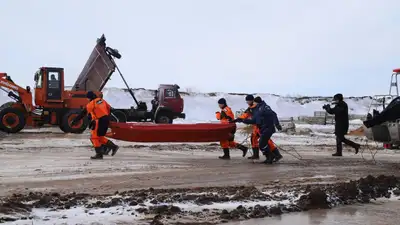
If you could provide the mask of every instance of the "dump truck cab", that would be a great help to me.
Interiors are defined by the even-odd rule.
[[[184,105],[184,101],[181,97],[179,91],[179,86],[175,84],[174,85],[168,84],[161,84],[156,92],[155,97],[156,101],[152,102],[153,120],[159,123],[172,123],[172,120],[179,118],[185,118],[185,114],[181,112],[183,112]]]

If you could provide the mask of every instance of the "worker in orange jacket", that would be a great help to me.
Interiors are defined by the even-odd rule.
[[[86,106],[86,107],[71,123],[72,126],[82,119],[85,115],[90,114],[91,120],[92,120],[89,126],[91,130],[91,137],[90,139],[95,149],[96,155],[91,157],[91,159],[103,159],[103,155],[107,148],[112,150],[112,156],[114,156],[120,147],[116,145],[105,137],[109,125],[110,119],[111,106],[103,99],[98,97],[91,91],[87,92],[87,97],[90,101]]]
[[[248,149],[248,148],[234,141],[234,135],[235,133],[233,132],[230,139],[228,140],[220,141],[221,148],[223,149],[224,155],[219,157],[219,159],[229,160],[230,158],[230,148],[237,148],[243,151],[243,157],[245,157],[247,153]],[[231,109],[227,104],[226,99],[222,98],[218,100],[218,105],[221,110],[220,112],[216,112],[216,118],[222,122],[220,123],[228,123],[234,120],[235,118],[233,117],[235,117]]]
[[[258,125],[252,125],[252,130],[251,137],[250,137],[253,154],[252,156],[248,157],[248,159],[259,159],[259,149],[258,140],[260,136],[259,137],[259,132],[257,126]],[[252,95],[247,95],[245,98],[245,100],[248,105],[248,107],[243,114],[242,114],[237,118],[245,119],[249,119],[251,118],[253,114],[253,110],[254,110],[257,104],[257,103],[254,102],[254,96]]]

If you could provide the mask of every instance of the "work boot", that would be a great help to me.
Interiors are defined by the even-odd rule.
[[[115,145],[112,141],[108,140],[107,144],[106,142],[107,152],[106,152],[107,154],[112,150],[111,156],[114,156],[118,150],[119,148],[119,146]]]
[[[274,156],[273,162],[277,162],[283,158],[283,157],[280,153],[278,148],[277,148],[272,152]]]
[[[229,148],[225,148],[223,149],[224,155],[223,156],[219,156],[219,159],[228,160],[230,159],[230,154],[229,150],[230,152]]]
[[[342,153],[338,152],[335,153],[331,155],[334,156],[338,156],[338,157],[342,156]]]
[[[108,155],[111,150],[111,149],[106,146],[107,145],[102,145],[103,153],[103,155]]]
[[[266,156],[266,160],[262,163],[267,164],[272,164],[274,159],[273,153],[269,152],[268,152],[264,155]]]
[[[253,149],[252,147],[253,155],[249,157],[247,158],[249,159],[254,159],[252,160],[257,159],[259,159],[259,148],[258,147],[254,147]]]
[[[361,146],[360,144],[357,144],[355,148],[355,154],[358,154],[359,152],[359,150]]]
[[[93,160],[98,159],[103,159],[103,148],[101,147],[96,147],[95,150],[96,153],[95,156],[91,156],[90,159],[95,159]]]
[[[246,146],[239,144],[237,144],[237,148],[241,150],[242,150],[243,154],[242,153],[242,157],[245,157],[248,151],[248,148]]]

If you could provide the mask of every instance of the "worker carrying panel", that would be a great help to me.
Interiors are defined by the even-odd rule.
[[[121,56],[117,50],[106,46],[104,33],[98,40],[97,38],[97,43],[92,52],[82,71],[79,76],[72,88],[73,91],[102,91],[102,90],[115,70],[116,66],[115,62],[113,58],[121,59]]]

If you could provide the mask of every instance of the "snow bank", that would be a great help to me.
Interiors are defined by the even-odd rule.
[[[185,103],[184,110],[187,116],[185,122],[200,122],[213,121],[215,120],[214,115],[218,108],[217,102],[219,98],[225,98],[232,109],[236,111],[246,108],[245,98],[245,94],[213,93],[183,93],[182,95]],[[329,97],[286,97],[270,94],[256,94],[263,98],[278,114],[279,118],[285,118],[303,116],[313,116],[314,111],[321,111],[323,105],[328,103],[332,99]],[[134,101],[126,90],[117,88],[106,88],[103,92],[104,98],[115,108],[128,108],[134,105]],[[346,99],[349,107],[349,114],[366,115],[371,101],[371,97],[354,97],[356,98]],[[146,102],[150,108],[150,102],[153,97],[153,91],[141,89],[142,90],[135,90],[136,99]],[[11,99],[3,92],[1,92],[0,97],[0,103],[3,104]]]

